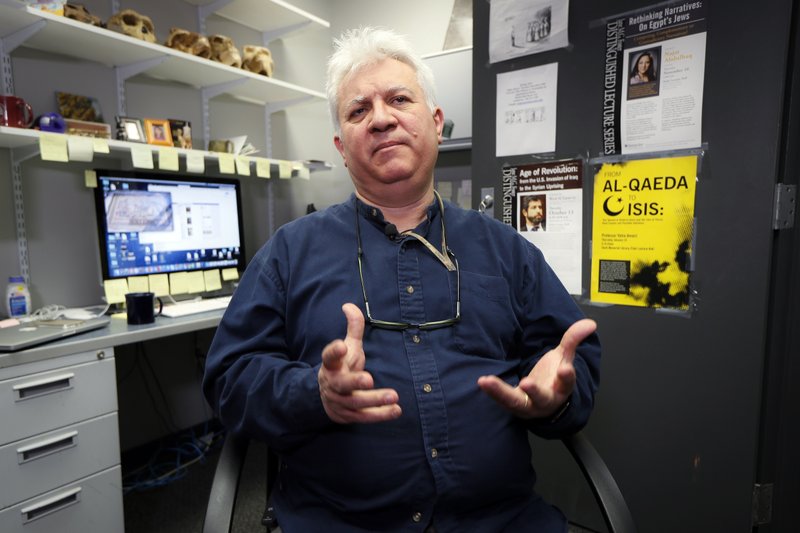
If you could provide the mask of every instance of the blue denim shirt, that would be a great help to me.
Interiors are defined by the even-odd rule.
[[[476,386],[480,376],[494,373],[513,386],[531,369],[541,355],[558,344],[565,329],[584,316],[544,260],[541,252],[509,227],[480,214],[445,203],[447,244],[459,261],[461,282],[461,321],[445,329],[394,331],[365,327],[366,370],[372,374],[376,388],[392,388],[398,391],[402,417],[384,423],[343,425],[332,422],[323,411],[317,380],[323,347],[332,340],[346,336],[346,321],[340,306],[351,301],[365,311],[357,264],[356,216],[360,216],[364,281],[374,319],[417,323],[451,318],[455,314],[456,278],[416,238],[387,238],[381,211],[352,199],[297,220],[281,227],[251,261],[220,324],[208,356],[204,387],[206,396],[227,427],[265,441],[280,455],[282,468],[273,497],[279,522],[285,532],[421,531],[433,520],[438,531],[511,531],[517,521],[529,527],[538,519],[563,529],[563,516],[536,496],[527,431],[552,438],[579,430],[588,420],[599,379],[600,343],[594,334],[579,347],[575,360],[577,381],[569,409],[555,422],[518,419],[495,402]],[[438,247],[441,242],[440,208],[435,202],[416,231]]]

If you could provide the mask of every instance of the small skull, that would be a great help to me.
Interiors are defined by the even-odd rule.
[[[201,34],[178,28],[173,27],[165,44],[169,47],[190,54],[207,59],[211,58],[211,48],[210,43],[207,37]]]
[[[106,27],[99,17],[92,15],[84,5],[80,4],[74,4],[66,3],[64,6],[64,16],[71,19],[101,27]]]
[[[142,15],[131,9],[125,9],[112,16],[108,21],[107,28],[151,43],[155,43],[156,39],[154,26],[152,21],[148,16]]]
[[[211,45],[212,51],[211,59],[236,68],[241,68],[242,62],[241,56],[232,39],[223,35],[212,35],[209,39]]]
[[[265,47],[253,45],[245,45],[243,49],[244,57],[242,68],[249,71],[266,76],[271,77],[274,69],[274,62],[269,49]]]

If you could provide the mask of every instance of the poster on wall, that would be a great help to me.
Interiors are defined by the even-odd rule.
[[[544,65],[503,73],[497,75],[496,120],[496,157],[506,156],[542,153],[555,151],[556,137],[556,111],[558,63]]]
[[[595,302],[653,308],[661,308],[688,311],[690,303],[690,284],[695,194],[699,155],[680,156],[598,163],[593,166],[594,177],[591,279],[590,299]]]
[[[569,4],[568,0],[492,0],[490,6],[489,37],[489,52],[490,64],[521,56],[528,55],[568,46],[568,20]]]
[[[563,284],[571,294],[581,294],[581,270],[583,190],[583,160],[575,159],[503,167],[503,198],[502,221],[513,227],[529,241],[538,247]]]
[[[702,143],[702,115],[706,44],[706,15],[705,0],[672,3],[644,9],[609,20],[606,26],[606,51],[603,103],[603,142],[605,155],[640,153],[700,147]]]

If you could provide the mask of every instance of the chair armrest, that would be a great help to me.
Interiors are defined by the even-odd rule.
[[[604,520],[609,531],[615,533],[636,533],[636,527],[629,509],[617,484],[602,458],[587,438],[581,433],[577,433],[562,440],[580,468],[588,482],[602,513]]]
[[[237,496],[239,483],[249,444],[249,439],[229,433],[226,438],[216,467],[202,529],[202,533],[228,533],[231,529],[234,509]]]

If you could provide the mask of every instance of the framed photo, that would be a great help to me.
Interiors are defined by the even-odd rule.
[[[169,119],[169,123],[172,137],[173,146],[186,149],[192,149],[192,137],[191,124],[189,121],[174,119]]]
[[[116,116],[117,139],[120,140],[132,142],[145,143],[146,139],[141,119],[136,118]]]
[[[148,119],[144,119],[144,126],[146,139],[148,144],[167,146],[173,146],[172,134],[171,133],[169,121],[164,119]]]
[[[102,114],[98,100],[94,97],[90,97],[57,91],[55,94],[58,106],[58,112],[66,119],[72,119],[91,122],[103,122]]]

